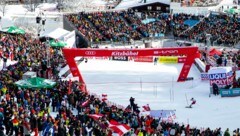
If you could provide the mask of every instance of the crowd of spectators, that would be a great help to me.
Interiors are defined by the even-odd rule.
[[[67,17],[70,22],[72,22],[79,32],[81,32],[83,36],[84,36],[90,41],[92,40],[94,42],[98,42],[104,40],[102,34],[101,34],[91,25],[89,21],[85,20],[87,19],[85,17],[84,19],[83,12],[80,13],[75,15],[68,15]]]
[[[89,136],[93,135],[98,136],[109,136],[113,135],[113,131],[108,125],[113,121],[114,121],[120,124],[127,124],[132,128],[124,135],[129,136],[139,135],[137,136],[158,136],[162,135],[166,136],[173,135],[184,135],[188,136],[193,135],[212,135],[217,136],[223,134],[225,136],[229,136],[229,130],[224,131],[219,128],[212,130],[208,128],[206,129],[198,129],[189,125],[174,123],[162,122],[149,116],[142,116],[140,113],[139,107],[132,99],[126,108],[119,108],[116,106],[107,103],[107,101],[80,89],[78,81],[62,81],[57,77],[58,72],[56,67],[60,64],[64,63],[63,57],[59,50],[61,49],[52,49],[49,63],[52,67],[51,71],[53,78],[58,84],[52,89],[33,89],[35,88],[26,89],[20,88],[14,85],[14,82],[20,80],[24,72],[29,71],[36,71],[40,77],[46,77],[47,65],[46,59],[47,54],[46,45],[37,39],[33,39],[28,35],[14,35],[3,33],[0,34],[1,53],[1,57],[7,59],[10,58],[18,62],[12,65],[7,66],[0,71],[0,123],[0,135],[31,136],[29,135],[42,136],[47,136],[51,135],[62,136]],[[90,116],[94,114],[103,115],[99,118],[95,119]],[[239,136],[239,128],[234,133]],[[13,52],[13,58],[10,57]]]
[[[198,15],[184,14],[186,13],[181,13],[179,14],[173,14],[172,17],[172,24],[171,24],[173,28],[173,34],[175,37],[182,36],[183,32],[184,32],[190,28],[192,26],[189,26],[185,24],[184,25],[184,21],[189,20],[199,20],[199,21],[205,17],[201,15],[196,16]],[[192,34],[195,35],[195,33]]]
[[[86,17],[94,24],[98,31],[102,33],[107,39],[113,41],[113,42],[117,42],[122,41],[126,43],[127,42],[132,38],[134,40],[140,40],[141,36],[139,33],[134,30],[133,29],[131,26],[126,25],[125,21],[121,17],[122,12],[99,12],[95,13],[89,13],[84,17]]]
[[[196,25],[191,29],[190,29],[179,35],[181,38],[181,36],[187,38],[185,39],[194,40],[197,42],[200,42],[207,43],[208,39],[210,42],[212,46],[215,41],[218,44],[222,44],[230,46],[232,46],[238,43],[240,39],[239,37],[240,35],[239,28],[240,30],[240,22],[238,17],[234,15],[235,16],[231,16],[224,14],[210,14],[209,17],[206,17],[202,20]],[[210,36],[207,36],[207,34],[210,34]]]
[[[123,16],[131,26],[139,32],[145,37],[160,37],[157,35],[162,34],[164,35],[166,32],[166,31],[170,29],[170,16],[167,15],[169,14],[163,14],[155,12],[149,12],[141,13],[141,14],[140,18],[133,10],[129,10],[122,13]],[[149,20],[153,19],[154,20],[148,23],[144,23],[141,21],[145,20]]]
[[[240,21],[239,17],[234,15],[232,16],[224,14],[219,14],[211,13],[207,18],[201,15],[183,14],[172,14],[153,12],[136,12],[132,10],[128,10],[126,11],[103,12],[89,13],[82,12],[78,14],[65,15],[69,21],[73,23],[76,27],[89,41],[94,42],[106,41],[117,42],[128,42],[132,39],[133,40],[140,40],[144,38],[153,37],[159,37],[163,36],[167,33],[172,32],[173,36],[177,38],[189,40],[196,42],[201,42],[206,44],[209,40],[211,45],[216,44],[220,45],[222,44],[232,46],[238,43],[240,39]],[[193,20],[200,21],[196,25],[190,26],[184,23],[187,20]],[[144,24],[144,20],[149,22],[145,23]]]

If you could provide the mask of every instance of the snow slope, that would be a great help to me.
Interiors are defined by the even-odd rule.
[[[195,66],[192,67],[188,77],[194,77],[194,80],[181,83],[176,82],[177,78],[182,67],[182,64],[159,64],[155,66],[151,63],[122,62],[118,61],[100,60],[89,60],[88,63],[81,63],[79,67],[87,85],[88,90],[92,93],[95,93],[99,95],[104,94],[108,94],[108,100],[121,105],[126,106],[129,104],[129,99],[131,96],[135,98],[136,102],[141,107],[144,105],[149,104],[152,110],[165,109],[175,109],[177,117],[176,122],[187,124],[188,122],[193,127],[204,128],[209,127],[214,129],[222,126],[222,130],[229,128],[231,131],[237,128],[240,116],[240,110],[239,106],[240,104],[239,97],[227,98],[222,98],[219,96],[215,96],[209,97],[209,83],[206,81],[204,82],[199,79],[200,74]],[[184,108],[187,105],[186,96],[188,101],[193,97],[197,100],[197,104],[192,109]]]

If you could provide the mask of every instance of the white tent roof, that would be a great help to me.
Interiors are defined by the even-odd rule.
[[[57,10],[57,3],[45,3],[41,4],[36,7],[37,11],[40,9],[40,10],[47,11],[53,11]]]
[[[60,28],[58,28],[48,34],[44,36],[49,37],[50,37],[54,39],[59,39],[68,34],[69,33],[71,32],[64,29]]]
[[[227,73],[232,71],[232,67],[212,67],[208,72],[208,74],[214,74],[223,73]]]
[[[90,3],[97,6],[107,5],[106,4],[108,3],[102,0],[95,0]]]
[[[9,27],[14,25],[14,23],[12,19],[9,17],[5,16],[1,18],[0,25],[0,29]]]
[[[141,0],[122,0],[119,4],[115,9],[126,9],[138,6],[142,6],[143,5],[155,3],[157,2],[165,4],[170,5],[170,0],[147,0],[147,2],[145,3],[140,1],[143,1]]]

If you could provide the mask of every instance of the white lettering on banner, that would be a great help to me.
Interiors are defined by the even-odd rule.
[[[175,54],[173,53],[177,54],[178,52],[178,50],[164,50],[166,51],[162,50],[160,51],[155,51],[152,53],[156,55],[159,54]]]
[[[210,84],[212,87],[213,82],[214,83],[218,85],[223,86],[227,85],[227,79],[223,79],[219,80],[210,80]]]
[[[165,54],[169,54],[178,53],[178,50],[167,50],[165,51],[163,50],[158,53]]]
[[[96,52],[94,51],[85,51],[85,55],[92,55],[92,56],[96,54]]]
[[[221,73],[217,74],[209,74],[209,79],[226,79],[227,78],[225,73]]]
[[[113,51],[111,55],[114,56],[138,56],[138,52],[136,51],[114,51],[114,53]]]
[[[208,74],[209,73],[201,73],[201,80],[208,80],[209,79]]]

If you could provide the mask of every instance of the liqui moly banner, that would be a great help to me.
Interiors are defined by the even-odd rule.
[[[217,73],[215,74],[209,74],[208,76],[210,81],[210,85],[211,87],[214,82],[216,84],[220,87],[225,87],[227,85],[232,84],[233,80],[233,76],[226,76],[229,74],[225,73]]]

